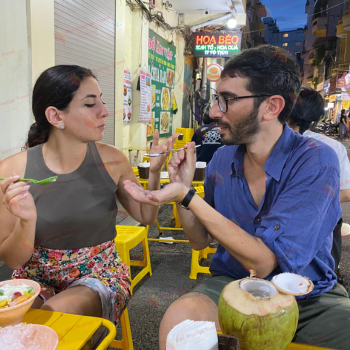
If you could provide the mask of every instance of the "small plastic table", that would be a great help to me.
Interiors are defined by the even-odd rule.
[[[105,319],[94,317],[76,315],[49,311],[38,309],[29,309],[27,313],[25,314],[22,322],[43,325],[47,326],[55,330],[59,338],[59,344],[57,350],[88,350],[93,335],[100,326],[103,326],[109,329],[109,334],[97,348],[97,350],[106,350],[115,338],[116,334],[116,328],[113,323]]]

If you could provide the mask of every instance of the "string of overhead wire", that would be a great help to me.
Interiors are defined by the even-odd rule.
[[[173,27],[167,23],[166,22],[164,18],[163,13],[159,11],[152,13],[149,9],[142,1],[143,0],[132,0],[136,2],[134,4],[131,0],[126,0],[126,4],[129,6],[132,11],[135,11],[135,7],[142,11],[143,14],[149,22],[154,22],[163,28],[163,29],[171,31],[177,31],[181,32],[186,38],[185,28],[177,26],[178,27]]]
[[[278,28],[280,26],[284,25],[298,21],[302,19],[306,19],[307,18],[321,13],[329,10],[345,3],[349,1],[347,0],[344,1],[338,4],[328,8],[324,10],[322,10],[318,12],[311,15],[304,16],[295,20],[290,21],[283,23],[283,24],[270,27],[267,29]],[[242,32],[245,34],[253,33],[254,32],[258,32],[262,30],[252,30],[254,31]]]

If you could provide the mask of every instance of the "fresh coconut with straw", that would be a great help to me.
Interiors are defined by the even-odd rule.
[[[294,296],[305,295],[313,290],[313,283],[307,278],[291,273],[283,273],[275,276],[271,282],[261,279],[255,278],[255,271],[251,270],[251,277],[232,282],[225,287],[222,292],[219,300],[218,309],[219,323],[223,334],[238,338],[241,350],[284,350],[292,340],[296,331],[298,322],[299,315],[298,306]]]

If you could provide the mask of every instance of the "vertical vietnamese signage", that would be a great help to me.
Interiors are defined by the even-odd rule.
[[[131,74],[130,70],[126,69],[124,69],[124,98],[123,119],[123,123],[130,123],[132,115],[132,93],[131,78]]]
[[[151,75],[148,71],[141,69],[140,70],[140,88],[141,94],[140,107],[140,111],[139,122],[144,123],[149,123],[151,119],[152,116],[151,107],[152,102],[151,101],[152,98],[151,93]]]
[[[149,70],[152,76],[152,116],[151,121],[148,125],[147,130],[147,141],[151,141],[154,129],[159,130],[160,137],[167,137],[172,135],[173,114],[172,103],[172,97],[175,81],[176,55],[176,47],[161,37],[156,33],[150,29],[149,34],[148,48],[149,56]]]

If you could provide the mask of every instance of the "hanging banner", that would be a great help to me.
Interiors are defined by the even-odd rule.
[[[345,81],[344,77],[346,73],[344,72],[337,72],[336,79],[336,87],[339,88],[344,88],[345,86]]]
[[[193,57],[230,57],[239,54],[241,51],[241,42],[242,32],[228,32],[224,33],[218,32],[214,33],[200,32],[194,34],[195,43],[193,50]]]
[[[336,85],[337,80],[337,76],[334,76],[330,78],[330,83],[329,83],[330,85],[328,91],[328,92],[330,95],[336,93],[337,86]]]
[[[124,69],[124,98],[123,119],[123,123],[130,123],[132,115],[132,93],[131,78],[131,74],[130,70],[126,69]]]
[[[172,135],[173,114],[173,92],[175,80],[176,54],[176,47],[170,43],[153,31],[149,29],[148,53],[149,51],[149,70],[152,75],[152,84],[151,88],[152,98],[152,119],[147,127],[147,141],[151,141],[153,138],[153,132],[155,129],[159,130],[160,137],[168,137]]]
[[[345,88],[348,89],[350,88],[350,73],[347,73],[344,77],[345,84]]]
[[[140,111],[139,122],[144,123],[149,123],[152,117],[152,113],[151,109],[152,103],[151,77],[151,75],[148,71],[141,69],[140,70],[140,88],[141,92]]]
[[[344,101],[349,101],[350,99],[350,94],[345,92],[342,92],[341,95],[341,100]]]

